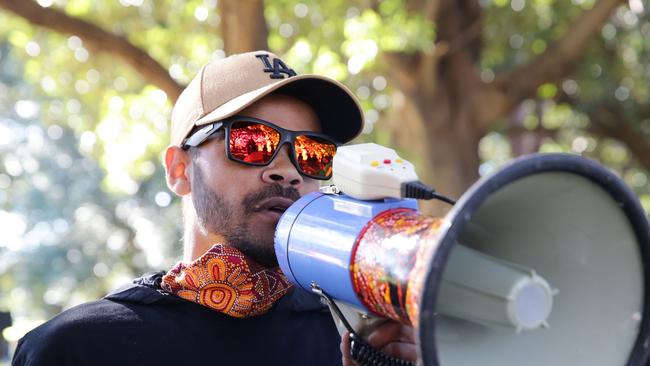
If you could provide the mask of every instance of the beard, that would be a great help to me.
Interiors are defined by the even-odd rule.
[[[278,265],[274,247],[274,229],[265,231],[249,218],[256,212],[256,206],[263,200],[274,197],[281,197],[288,198],[294,201],[301,197],[295,188],[282,186],[276,183],[268,185],[257,191],[247,194],[239,204],[231,204],[222,196],[205,184],[204,175],[197,163],[193,168],[192,191],[192,201],[197,215],[200,228],[205,232],[223,236],[227,245],[232,246],[260,264],[270,268]]]

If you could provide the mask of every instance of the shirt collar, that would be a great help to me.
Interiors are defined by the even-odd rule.
[[[155,272],[147,273],[141,277],[134,279],[130,284],[123,286],[103,297],[110,300],[150,304],[162,301],[166,303],[187,303],[187,300],[182,299],[172,295],[162,289],[160,285],[163,276],[166,271]],[[283,311],[284,310],[300,312],[305,311],[328,311],[327,306],[322,303],[317,295],[308,292],[301,288],[294,286],[292,290],[280,299],[273,310]]]

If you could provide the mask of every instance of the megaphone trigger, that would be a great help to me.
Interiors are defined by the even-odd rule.
[[[339,308],[331,297],[326,294],[320,287],[316,282],[312,282],[311,286],[312,292],[320,296],[323,301],[329,306],[331,310],[333,315],[337,317],[339,321],[343,324],[346,329],[350,334],[355,333],[355,330],[350,324]]]

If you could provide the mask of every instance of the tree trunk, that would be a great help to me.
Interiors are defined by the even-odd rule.
[[[455,126],[450,130],[427,128],[427,139],[426,154],[429,158],[423,169],[428,169],[426,176],[427,182],[435,188],[439,193],[457,200],[478,178],[479,159],[478,148],[482,134],[475,130],[468,127],[471,123],[470,117],[461,115],[454,118]],[[423,209],[433,214],[440,214],[448,211],[449,205],[434,202],[423,205]]]
[[[484,131],[475,127],[475,118],[471,103],[466,102],[473,97],[470,91],[465,92],[468,98],[459,98],[452,95],[459,91],[445,82],[452,82],[457,86],[465,83],[456,78],[472,77],[470,73],[451,78],[444,78],[433,95],[427,95],[421,90],[398,97],[388,118],[395,144],[411,154],[404,156],[420,167],[418,174],[421,180],[436,189],[439,193],[457,199],[478,177],[479,160],[478,147]],[[447,211],[449,206],[432,202],[421,205],[424,213],[439,215]],[[421,76],[413,75],[414,80]]]
[[[428,104],[419,106],[407,97],[401,104],[394,106],[389,118],[395,144],[411,154],[404,156],[419,166],[418,175],[422,181],[433,187],[441,194],[456,199],[478,178],[479,159],[478,147],[484,131],[474,129],[471,111],[461,103],[448,103],[449,97],[436,94],[437,101],[430,100]],[[448,211],[449,205],[433,202],[422,202],[421,210],[429,214],[440,215]]]
[[[224,45],[224,50],[227,55],[263,49],[268,49],[268,30],[264,15],[264,5],[263,0],[220,0],[218,4],[221,18],[220,29],[221,35]]]

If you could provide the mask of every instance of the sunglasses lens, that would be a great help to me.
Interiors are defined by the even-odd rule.
[[[330,177],[332,173],[332,163],[336,150],[336,145],[329,141],[312,136],[307,136],[301,135],[296,137],[294,146],[296,155],[296,161],[303,173],[312,176],[326,179]]]
[[[263,124],[246,122],[235,122],[231,125],[230,132],[229,146],[231,157],[240,161],[253,164],[264,164],[269,163],[277,148],[280,138],[279,132],[272,128]]]

